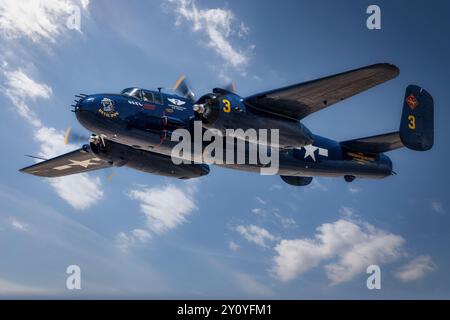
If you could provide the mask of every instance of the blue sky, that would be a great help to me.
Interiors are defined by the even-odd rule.
[[[355,1],[169,1],[24,1],[7,0],[0,2],[0,87],[2,156],[0,191],[0,297],[133,298],[339,298],[450,298],[449,212],[448,185],[450,174],[447,164],[450,113],[446,105],[448,97],[450,42],[449,2],[445,1]],[[81,129],[70,109],[74,93],[116,92],[133,85],[151,88],[172,86],[180,74],[186,74],[199,95],[233,80],[242,96],[379,62],[395,63],[402,71],[397,79],[308,117],[304,122],[312,132],[341,141],[398,129],[405,86],[413,83],[425,87],[435,99],[435,147],[425,154],[402,149],[389,154],[398,175],[382,180],[357,180],[349,185],[341,179],[317,178],[311,186],[298,188],[285,185],[279,177],[237,172],[216,167],[205,178],[182,182],[116,167],[112,181],[107,180],[110,170],[48,181],[17,172],[32,161],[23,154],[54,156],[78,147],[62,145],[64,130],[70,126]],[[82,269],[82,290],[66,291],[66,267],[75,263]],[[366,266],[378,263],[382,271],[382,290],[366,289]],[[366,8],[372,3],[381,7],[382,30],[366,29]],[[67,29],[66,22],[73,4],[81,9],[80,31]]]

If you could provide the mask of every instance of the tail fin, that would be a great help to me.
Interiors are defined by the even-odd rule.
[[[414,150],[421,151],[425,151],[431,149],[433,145],[434,135],[434,105],[432,96],[424,89],[414,85],[409,85],[406,90],[404,103],[400,127],[400,131],[341,142],[341,146],[349,150],[374,154],[382,153],[404,147]]]
[[[415,85],[409,85],[406,90],[400,128],[400,139],[404,146],[410,149],[420,151],[425,151],[432,148],[434,140],[434,104],[432,96],[424,89]]]

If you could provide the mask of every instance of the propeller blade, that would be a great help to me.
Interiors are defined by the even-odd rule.
[[[64,140],[64,145],[71,144],[73,143],[74,144],[84,143],[89,140],[89,136],[86,135],[82,133],[80,133],[74,130],[70,127],[66,130]]]
[[[185,76],[183,75],[181,75],[175,84],[173,90],[178,92],[185,97],[189,99],[193,102],[195,102],[195,95],[188,83]]]
[[[108,182],[112,182],[112,181],[114,177],[115,175],[116,177],[116,171],[112,168],[114,167],[110,167],[105,169],[106,179]]]
[[[233,92],[233,94],[236,90],[236,86],[234,82],[231,82],[225,86],[224,89],[230,92]]]

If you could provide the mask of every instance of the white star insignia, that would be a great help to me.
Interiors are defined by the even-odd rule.
[[[80,166],[84,168],[87,168],[92,165],[96,165],[99,163],[97,162],[90,162],[93,161],[100,161],[100,159],[96,158],[91,158],[93,159],[82,160],[84,161],[73,160],[69,159],[69,161],[72,163],[53,168],[53,169],[58,170],[64,170],[72,168],[74,166]]]
[[[316,161],[315,153],[317,149],[320,156],[328,157],[328,149],[326,149],[318,147],[311,145],[307,145],[302,147],[305,149],[304,158],[305,159],[308,157],[310,157],[315,163]]]
[[[84,168],[88,168],[90,165],[94,165],[97,163],[91,163],[91,160],[95,160],[93,159],[88,159],[83,161],[71,160],[69,159],[70,163],[71,162],[70,166],[80,166]]]
[[[305,149],[304,159],[306,159],[308,156],[312,158],[313,161],[316,161],[315,155],[315,151],[320,148],[311,145],[307,145],[302,147]]]

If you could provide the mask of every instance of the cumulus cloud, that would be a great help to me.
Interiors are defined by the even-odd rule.
[[[194,210],[197,208],[193,198],[193,194],[195,190],[192,186],[182,189],[174,185],[167,185],[163,187],[144,188],[132,190],[129,194],[130,198],[139,202],[140,209],[146,218],[146,224],[149,230],[154,233],[159,234],[163,233],[187,221],[186,217]]]
[[[244,238],[250,242],[252,242],[259,246],[264,247],[262,248],[267,248],[269,247],[266,242],[267,241],[271,241],[275,240],[275,237],[267,230],[263,228],[259,227],[255,225],[251,225],[247,226],[240,225],[236,227],[236,231],[241,234]]]
[[[34,138],[40,147],[39,156],[45,158],[51,158],[73,150],[80,146],[68,145],[64,145],[64,132],[51,127],[46,127],[41,121],[33,110],[28,106],[28,102],[38,99],[49,99],[52,95],[52,89],[48,85],[37,82],[22,70],[8,70],[3,68],[1,71],[5,79],[2,91],[11,101],[16,108],[18,114],[28,122],[34,131]],[[101,182],[98,177],[92,178],[87,174],[81,174],[65,177],[48,179],[50,184],[59,196],[75,209],[80,210],[86,209],[103,197],[103,192],[101,188]]]
[[[103,192],[101,188],[101,182],[99,177],[91,177],[86,174],[80,174],[65,177],[53,178],[48,180],[55,191],[58,195],[76,210],[84,210],[90,207],[103,197]]]
[[[422,255],[415,258],[405,265],[396,270],[395,276],[403,282],[410,282],[418,280],[422,278],[429,273],[435,270],[436,267],[430,255]]]
[[[318,227],[316,235],[312,238],[289,240],[282,240],[275,248],[277,254],[274,258],[273,272],[277,278],[284,282],[294,279],[302,274],[326,261],[331,261],[325,267],[327,276],[333,285],[350,280],[355,276],[363,272],[368,265],[386,263],[399,258],[402,254],[403,238],[397,235],[391,234],[376,228],[368,223],[347,221],[342,219],[332,223],[327,223]]]
[[[243,52],[233,47],[230,41],[232,36],[236,35],[242,37],[248,34],[249,28],[243,23],[238,24],[233,12],[229,10],[219,8],[209,9],[200,9],[195,0],[167,0],[172,4],[177,17],[176,25],[180,25],[183,19],[191,23],[194,32],[202,32],[208,40],[207,45],[211,48],[222,58],[233,67],[240,67],[245,66],[248,62],[248,56]]]
[[[12,39],[24,37],[36,42],[40,42],[44,41],[51,42],[55,42],[58,36],[60,36],[65,30],[69,30],[66,25],[67,19],[73,14],[75,5],[82,10],[87,10],[90,0],[3,0],[0,3],[0,34],[8,39]]]
[[[120,232],[117,236],[116,241],[117,247],[123,251],[127,251],[131,247],[149,242],[154,234],[160,235],[170,230],[175,228],[179,225],[187,222],[187,216],[197,209],[194,199],[196,188],[194,182],[187,182],[183,188],[170,184],[163,187],[155,187],[151,188],[143,186],[130,191],[128,195],[131,199],[139,202],[140,211],[143,213],[146,219],[146,229],[135,229],[130,232]]]

